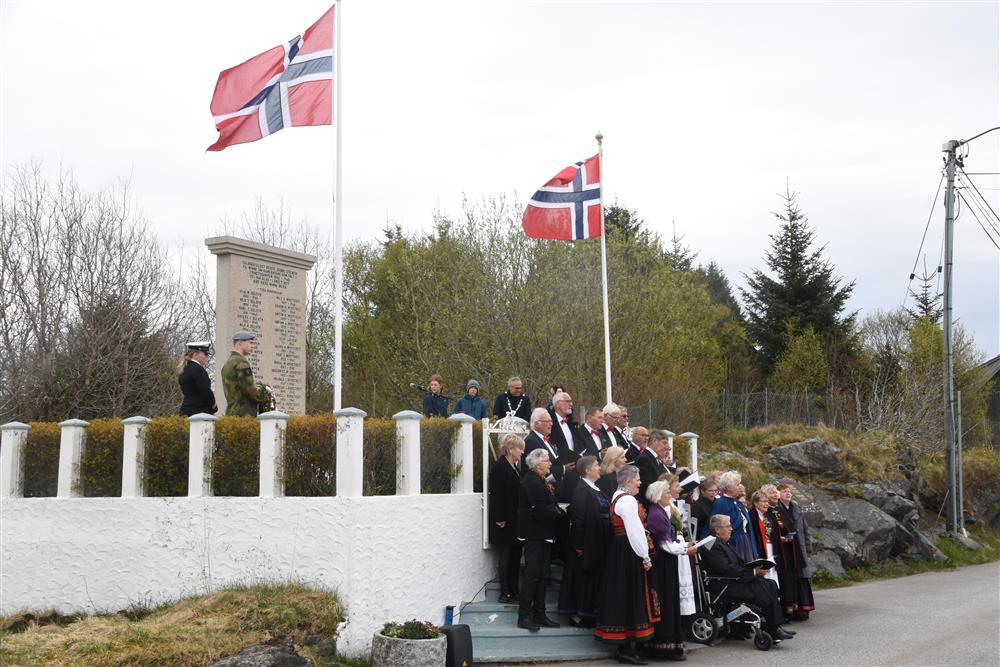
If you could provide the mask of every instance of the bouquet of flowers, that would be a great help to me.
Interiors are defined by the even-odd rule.
[[[276,398],[273,389],[268,385],[262,382],[256,382],[257,394],[258,412],[263,413],[275,410],[276,404]]]

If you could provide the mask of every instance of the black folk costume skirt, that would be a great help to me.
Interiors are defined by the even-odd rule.
[[[684,626],[680,605],[680,588],[677,556],[658,550],[653,559],[653,566],[649,574],[652,586],[658,597],[661,609],[660,620],[655,623],[653,636],[648,640],[646,647],[658,653],[676,653],[684,649]]]
[[[654,635],[654,624],[660,620],[660,607],[656,592],[649,586],[649,580],[642,561],[634,552],[626,535],[615,535],[610,545],[602,581],[595,634],[599,639],[611,642],[623,642],[630,639],[645,640]]]

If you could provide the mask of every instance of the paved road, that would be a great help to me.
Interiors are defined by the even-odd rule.
[[[797,667],[813,666],[942,665],[1000,667],[1000,563],[991,563],[944,572],[929,573],[816,592],[817,610],[810,621],[792,624],[798,636],[766,652],[755,650],[750,641],[724,641],[715,647],[700,647],[690,653],[684,665],[721,667],[731,665],[740,667],[787,665]],[[577,663],[582,667],[617,664],[614,660]]]

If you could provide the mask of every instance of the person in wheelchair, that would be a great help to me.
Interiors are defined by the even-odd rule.
[[[749,602],[760,609],[766,623],[765,630],[776,640],[791,639],[795,633],[780,627],[784,616],[779,599],[779,590],[774,582],[763,577],[765,570],[747,566],[734,548],[729,543],[733,530],[729,516],[716,514],[710,517],[709,524],[711,531],[717,538],[714,548],[700,550],[701,565],[709,576],[709,590],[715,595],[722,594],[721,601]]]

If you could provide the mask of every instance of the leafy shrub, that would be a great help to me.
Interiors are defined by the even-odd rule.
[[[120,420],[104,418],[92,420],[86,431],[86,441],[81,457],[80,470],[82,495],[89,497],[116,497],[121,495],[124,427]]]
[[[395,622],[389,622],[385,623],[381,631],[383,636],[403,639],[432,639],[441,636],[440,630],[429,622],[414,619],[403,623]]]
[[[57,492],[58,464],[61,428],[55,423],[46,422],[31,422],[23,453],[24,479],[23,493],[25,497],[54,497]]]
[[[323,415],[295,416],[290,418],[287,427],[285,446],[285,492],[287,496],[327,496],[336,494],[336,418],[328,413]]]

